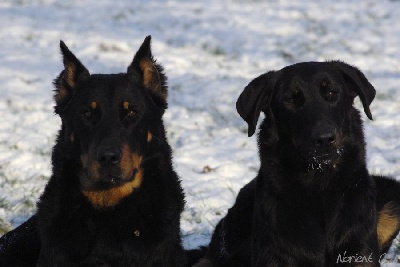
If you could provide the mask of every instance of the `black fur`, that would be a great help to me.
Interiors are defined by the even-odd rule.
[[[400,221],[400,184],[385,177],[373,177],[368,174],[365,159],[365,146],[362,123],[359,113],[353,106],[353,99],[359,95],[368,118],[373,119],[369,107],[375,95],[375,89],[358,69],[339,61],[298,63],[280,70],[266,73],[253,80],[244,90],[237,102],[237,110],[249,126],[249,136],[253,135],[261,110],[266,114],[260,128],[258,142],[261,165],[258,176],[241,190],[234,205],[216,227],[206,256],[196,266],[342,266],[352,266],[356,263],[340,262],[346,256],[360,256],[365,257],[361,266],[378,266],[380,254],[377,233],[377,205],[379,213],[386,202],[392,201],[389,217]],[[392,238],[400,230],[394,228]],[[389,244],[380,244],[383,251]]]
[[[166,79],[162,67],[154,61],[150,48],[150,36],[148,36],[136,54],[126,73],[116,74],[90,74],[82,64],[68,49],[62,41],[61,48],[64,60],[65,69],[55,81],[56,93],[55,97],[56,103],[55,111],[62,118],[62,126],[52,153],[53,173],[39,201],[36,222],[32,219],[15,230],[20,238],[5,249],[5,261],[18,266],[24,260],[34,267],[37,254],[35,250],[41,246],[37,266],[183,266],[185,259],[180,237],[180,215],[184,206],[184,196],[179,179],[172,166],[171,157],[171,149],[166,140],[162,117],[167,104],[166,100],[167,92]],[[34,251],[28,256],[23,255],[27,247],[22,245],[24,239]],[[21,234],[24,227],[30,229],[33,233]],[[35,232],[35,223],[39,234]]]
[[[7,233],[0,238],[0,266],[36,266],[36,264],[40,250],[41,244],[39,236],[36,225],[36,216],[33,216],[25,222],[20,226],[13,230]]]

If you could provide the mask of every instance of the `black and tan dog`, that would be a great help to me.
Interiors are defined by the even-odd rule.
[[[162,117],[167,105],[167,94],[166,77],[161,66],[154,61],[151,51],[149,35],[144,41],[125,74],[91,74],[61,41],[61,48],[65,68],[55,81],[55,112],[61,117],[62,125],[52,154],[53,173],[39,201],[37,215],[2,239],[2,254],[0,262],[8,266],[19,265],[33,265],[44,266],[184,266],[184,257],[180,236],[180,215],[184,206],[184,195],[177,175],[173,169],[171,159],[171,149],[166,140]]]
[[[244,90],[237,101],[237,111],[248,124],[249,136],[253,135],[261,111],[265,113],[265,118],[261,125],[258,142],[261,165],[257,177],[241,189],[234,205],[216,227],[205,258],[197,266],[295,266],[299,267],[326,266],[379,266],[380,253],[388,248],[400,227],[400,184],[389,178],[369,175],[366,167],[364,134],[360,114],[352,105],[356,95],[360,98],[368,118],[373,119],[369,107],[375,96],[375,89],[358,69],[341,61],[299,63],[282,69],[266,73],[253,80]]]

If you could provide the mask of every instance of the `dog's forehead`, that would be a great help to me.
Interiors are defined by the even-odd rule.
[[[129,79],[128,75],[124,74],[93,74],[88,78],[80,84],[79,88],[77,90],[86,97],[82,98],[91,101],[99,101],[104,103],[108,103],[124,101],[132,101],[141,100],[141,95],[143,91],[140,85],[133,80]]]
[[[288,86],[305,85],[311,85],[317,82],[318,83],[324,80],[334,83],[338,80],[338,74],[331,66],[328,62],[303,62],[305,63],[300,63],[286,67],[281,70],[282,74],[282,79]]]

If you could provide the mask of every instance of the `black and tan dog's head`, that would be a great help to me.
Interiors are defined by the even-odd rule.
[[[249,136],[254,134],[259,116],[262,110],[266,116],[261,129],[266,129],[259,138],[260,145],[269,143],[275,145],[279,144],[277,153],[281,153],[291,157],[290,160],[306,167],[307,170],[314,169],[321,169],[325,166],[335,167],[340,161],[344,148],[348,148],[350,143],[359,144],[364,144],[361,121],[358,112],[353,106],[353,101],[357,95],[360,98],[367,116],[372,119],[369,107],[375,96],[375,90],[362,73],[356,68],[340,61],[332,61],[330,62],[310,62],[300,63],[286,67],[278,71],[271,71],[256,78],[244,89],[237,102],[237,110],[242,118],[248,123],[248,132]],[[364,157],[363,146],[359,154]],[[362,138],[355,142],[353,138]]]
[[[55,111],[62,118],[62,130],[59,139],[70,147],[75,148],[73,153],[80,167],[78,172],[80,190],[96,208],[111,207],[130,194],[141,185],[143,177],[142,162],[146,148],[152,140],[152,131],[162,123],[161,118],[167,106],[167,94],[166,79],[161,66],[157,64],[153,58],[150,45],[151,37],[148,35],[134,57],[126,73],[116,74],[91,74],[61,40],[60,44],[65,68],[55,80]]]

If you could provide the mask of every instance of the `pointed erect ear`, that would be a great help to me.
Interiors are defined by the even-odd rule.
[[[60,74],[54,81],[55,89],[55,94],[54,98],[57,105],[56,110],[67,103],[71,97],[76,87],[77,80],[90,76],[89,72],[70,50],[68,48],[63,41],[60,41],[60,45],[61,51],[63,57],[64,69]]]
[[[374,98],[376,94],[376,90],[374,88],[361,71],[355,67],[340,61],[333,61],[334,65],[338,68],[347,86],[351,91],[354,97],[359,96],[363,106],[365,113],[370,120],[372,120],[372,115],[369,107]]]
[[[131,64],[128,68],[128,74],[137,79],[141,82],[143,86],[157,96],[163,98],[161,99],[166,100],[167,96],[166,76],[163,73],[163,69],[161,65],[157,64],[153,57],[151,50],[151,36],[147,36],[139,49],[136,53]]]
[[[257,124],[261,111],[269,107],[271,95],[275,86],[276,76],[276,71],[271,71],[256,78],[249,83],[239,97],[236,103],[236,108],[239,114],[248,124],[248,137],[252,136],[255,132]]]

